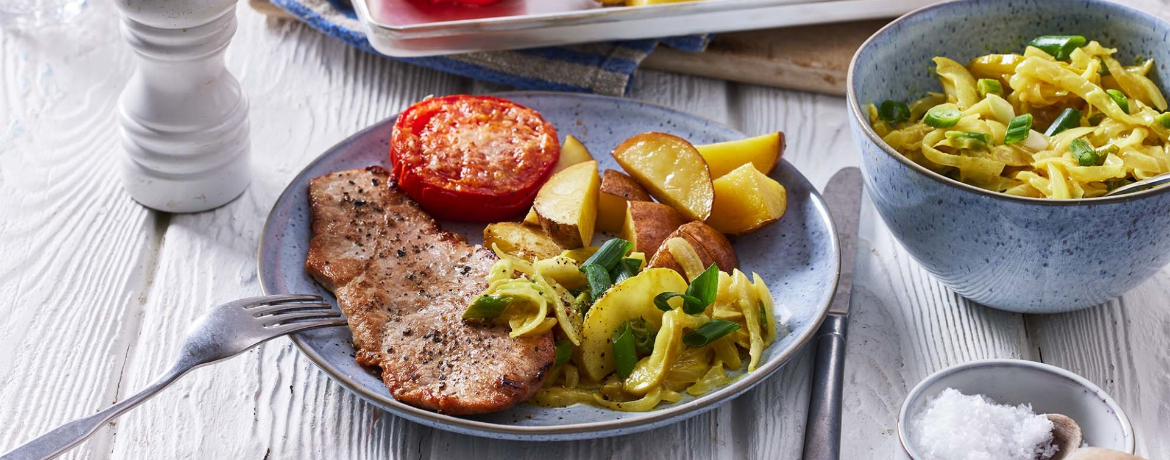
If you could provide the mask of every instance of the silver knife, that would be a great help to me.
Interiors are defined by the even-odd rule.
[[[837,231],[841,264],[837,288],[829,308],[828,314],[818,330],[813,342],[816,346],[812,388],[809,405],[803,453],[803,460],[839,460],[840,454],[843,377],[847,331],[862,194],[862,178],[860,170],[855,167],[848,167],[837,172],[830,180],[823,194]]]

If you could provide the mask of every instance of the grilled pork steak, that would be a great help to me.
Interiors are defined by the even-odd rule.
[[[551,334],[526,338],[509,338],[509,327],[466,322],[461,317],[465,308],[486,286],[486,274],[497,258],[490,250],[469,244],[460,236],[439,230],[437,223],[396,187],[387,184],[388,172],[373,166],[364,170],[341,171],[311,180],[310,191],[313,235],[305,267],[315,279],[336,293],[341,310],[347,315],[359,364],[381,367],[383,379],[396,399],[415,406],[450,414],[477,414],[502,410],[533,396],[556,357]]]

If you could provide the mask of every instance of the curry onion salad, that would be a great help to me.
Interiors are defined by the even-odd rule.
[[[1042,36],[1032,41],[1022,54],[992,54],[975,58],[964,65],[942,56],[932,59],[944,90],[913,102],[886,101],[868,107],[870,124],[888,145],[911,160],[935,172],[977,187],[1016,196],[1058,199],[1096,198],[1115,188],[1170,171],[1170,153],[1167,146],[1170,124],[1166,98],[1149,77],[1154,61],[1138,59],[1136,65],[1124,66],[1114,56],[1118,51],[1081,36]]]
[[[774,311],[776,307],[766,285],[758,275],[749,276],[738,270],[723,273],[713,264],[704,268],[693,248],[682,237],[665,243],[686,274],[667,268],[646,268],[646,255],[633,251],[633,243],[616,237],[599,247],[591,246],[565,251],[553,258],[526,260],[493,247],[500,259],[489,273],[488,287],[466,310],[463,318],[509,324],[512,336],[529,336],[553,331],[556,338],[556,362],[534,402],[553,408],[580,403],[621,411],[650,411],[663,402],[678,402],[685,393],[695,397],[736,380],[728,371],[754,371],[765,348],[787,332],[778,327]]]

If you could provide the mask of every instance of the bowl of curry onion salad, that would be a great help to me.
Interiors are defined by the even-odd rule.
[[[1085,308],[1111,301],[1151,277],[1170,261],[1170,186],[1121,196],[1104,196],[1110,190],[1170,171],[1170,126],[1164,80],[1168,74],[1170,24],[1142,11],[1101,0],[960,0],[933,5],[908,14],[881,29],[858,50],[851,63],[847,85],[851,131],[860,151],[866,186],[880,216],[908,254],[951,290],[975,303],[1015,312],[1052,313]]]
[[[929,93],[909,104],[894,99],[866,106],[870,124],[885,143],[918,164],[941,175],[988,190],[1017,196],[1057,199],[1097,198],[1117,187],[1170,172],[1170,153],[1165,142],[1170,131],[1170,115],[1164,95],[1149,77],[1155,59],[1139,56],[1127,65],[1117,59],[1118,50],[1080,35],[1062,36],[1048,35],[1036,37],[1019,53],[987,54],[969,60],[965,65],[942,55],[931,59],[944,91]]]

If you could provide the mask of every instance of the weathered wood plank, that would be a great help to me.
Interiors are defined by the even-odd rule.
[[[130,74],[130,55],[118,34],[116,21],[97,11],[82,18],[84,28],[47,28],[34,34],[0,34],[0,176],[0,312],[0,421],[0,452],[4,452],[63,423],[95,412],[116,401],[131,340],[137,335],[143,287],[150,283],[158,240],[155,218],[124,194],[117,178],[119,149],[114,113],[118,89]],[[107,451],[113,430],[106,426],[66,458],[99,457]]]
[[[1170,295],[1170,269],[1165,269],[1154,277],[1119,299],[1094,308],[1065,314],[1027,317],[1028,329],[1039,349],[1044,362],[1069,370],[1092,381],[1117,400],[1131,420],[1137,433],[1139,453],[1150,459],[1170,458],[1170,437],[1165,436],[1170,426],[1170,354],[1170,309],[1166,308]]]

